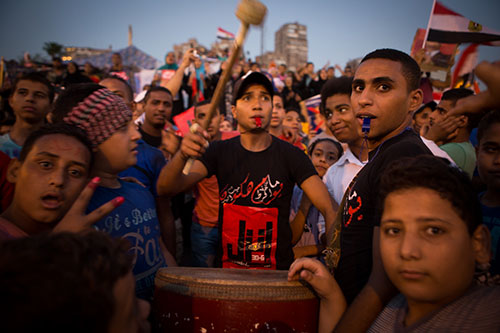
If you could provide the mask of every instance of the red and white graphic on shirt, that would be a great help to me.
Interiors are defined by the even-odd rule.
[[[278,208],[266,208],[242,206],[231,204],[224,204],[223,210],[222,237],[223,254],[222,258],[223,268],[243,268],[266,269],[276,269],[277,228],[278,224]]]
[[[236,202],[235,201],[240,198],[245,198],[249,196],[253,204],[261,204],[268,205],[275,199],[279,197],[283,188],[283,183],[277,180],[273,182],[269,174],[263,177],[259,183],[254,186],[254,182],[250,180],[248,174],[242,183],[236,186],[225,186],[220,192],[220,202],[223,204]]]
[[[176,71],[172,69],[168,69],[166,70],[162,70],[161,73],[161,83],[166,83],[174,76],[175,72]]]

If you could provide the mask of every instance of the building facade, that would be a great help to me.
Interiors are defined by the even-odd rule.
[[[283,25],[275,34],[275,53],[277,57],[284,59],[288,68],[292,70],[295,70],[306,63],[308,59],[307,27],[296,22],[297,23],[288,23]]]

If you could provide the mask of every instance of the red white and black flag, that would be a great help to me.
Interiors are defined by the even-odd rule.
[[[436,0],[433,5],[433,9],[430,16],[427,32],[427,40],[445,43],[476,43],[494,46],[500,46],[500,32],[490,29],[459,14],[444,6]]]

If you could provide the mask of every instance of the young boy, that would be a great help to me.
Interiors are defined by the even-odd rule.
[[[79,231],[90,227],[93,223],[107,214],[116,206],[120,204],[122,198],[116,198],[99,210],[85,216],[84,211],[93,190],[99,184],[99,179],[94,178],[88,185],[86,189],[82,191],[89,180],[92,161],[92,156],[90,144],[82,131],[72,126],[66,125],[50,125],[37,130],[28,137],[18,159],[14,159],[10,164],[7,173],[8,180],[15,185],[13,200],[0,218],[0,239],[25,237],[54,229],[72,231]]]
[[[407,158],[394,162],[384,173],[381,180],[381,204],[383,208],[380,231],[380,248],[383,266],[389,278],[401,294],[395,297],[378,316],[369,331],[450,331],[454,332],[483,331],[498,331],[500,324],[498,309],[500,305],[500,287],[475,286],[473,282],[475,264],[489,261],[489,234],[481,222],[481,211],[471,183],[465,174],[442,159],[430,156],[422,156],[415,158]],[[317,262],[303,260],[293,263],[288,278],[293,279],[300,277],[311,283],[321,297],[320,327],[325,331],[333,329],[344,305],[338,285],[322,266]]]
[[[192,264],[196,267],[214,267],[217,251],[219,244],[219,236],[218,217],[219,209],[218,200],[219,190],[216,176],[203,179],[194,186],[195,203],[192,220],[191,229]],[[224,140],[232,138],[239,135],[238,131],[221,132],[219,128],[221,116],[217,108],[216,114],[212,119],[207,130],[209,137],[209,142],[213,142],[217,140]],[[207,113],[210,106],[210,100],[206,100],[197,104],[194,110],[195,122],[200,123],[207,117]]]
[[[195,133],[189,133],[184,137],[181,148],[163,170],[158,181],[158,193],[171,195],[191,187],[197,182],[208,176],[216,175],[219,187],[219,224],[222,236],[222,266],[228,268],[287,269],[293,260],[289,215],[290,201],[294,185],[298,183],[312,202],[325,217],[327,230],[333,222],[333,210],[326,188],[317,175],[312,164],[305,154],[298,149],[268,133],[272,110],[273,87],[266,76],[258,72],[253,72],[240,79],[234,87],[232,113],[237,120],[241,135],[232,139],[212,142],[206,151],[208,133],[200,129]],[[201,161],[195,161],[188,175],[183,175],[182,170],[188,159],[201,157]]]
[[[304,195],[302,190],[296,186],[293,193],[291,205],[291,212],[290,217],[292,229],[292,243],[295,244],[294,249],[295,258],[307,256],[318,256],[324,248],[326,240],[325,237],[325,228],[324,219],[320,217],[318,210],[312,205],[309,199]],[[313,164],[320,178],[323,178],[329,167],[335,163],[343,153],[343,149],[340,143],[328,138],[321,138],[313,141],[309,147],[308,153]]]
[[[148,315],[150,311],[149,303],[136,298],[134,292],[134,278],[131,271],[133,257],[127,254],[128,245],[126,241],[113,239],[101,232],[91,231],[83,234],[66,233],[44,234],[26,238],[0,242],[0,310],[2,314],[2,331],[7,332],[86,332],[133,333],[149,331]]]
[[[476,148],[477,158],[477,166],[480,178],[486,186],[486,191],[480,194],[480,200],[482,208],[483,218],[483,223],[489,228],[492,239],[492,258],[490,272],[493,277],[499,280],[500,270],[500,168],[500,111],[496,110],[488,113],[482,118],[478,127],[478,147]]]
[[[86,131],[88,137],[91,142],[95,157],[93,169],[93,175],[101,178],[101,183],[90,200],[89,209],[93,209],[112,198],[118,195],[123,197],[123,204],[111,214],[94,225],[96,229],[105,231],[115,237],[127,238],[131,244],[131,252],[135,254],[134,271],[136,278],[136,291],[139,298],[151,299],[153,291],[155,274],[159,267],[164,267],[166,263],[164,255],[170,260],[168,264],[176,264],[171,256],[160,244],[160,228],[155,207],[155,201],[151,193],[140,185],[121,180],[117,175],[122,171],[136,164],[137,160],[137,141],[140,135],[132,122],[132,113],[121,97],[117,96],[107,89],[95,84],[83,84],[73,86],[60,96],[55,107],[53,121],[57,123],[62,121],[76,126]]]
[[[467,97],[473,95],[472,90],[461,88],[444,91],[440,102],[430,116],[430,128],[423,136],[427,139],[434,141],[445,152],[452,158],[456,165],[466,172],[472,178],[476,163],[475,149],[469,139],[472,129],[476,127],[478,122],[478,115],[470,115],[458,117],[451,117],[447,116],[448,112],[456,105],[457,101]]]
[[[45,124],[47,114],[50,112],[54,95],[54,89],[48,80],[36,73],[30,73],[20,77],[15,82],[8,100],[14,112],[16,120],[10,132],[0,137],[0,150],[7,154],[11,158],[18,157],[22,147],[28,136],[33,132]]]

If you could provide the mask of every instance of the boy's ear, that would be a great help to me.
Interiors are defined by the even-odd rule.
[[[411,114],[415,111],[422,105],[423,99],[423,91],[420,89],[416,89],[411,92],[409,98],[408,112]]]
[[[233,115],[233,118],[236,119],[236,113],[237,115],[236,110],[236,109],[235,105],[231,105],[231,111]]]
[[[472,236],[473,249],[475,256],[476,262],[480,264],[486,264],[490,262],[491,256],[491,236],[488,228],[483,224],[482,224],[477,227]]]
[[[21,164],[21,163],[17,158],[13,158],[9,163],[6,176],[7,180],[11,183],[16,183],[17,181],[18,174]]]

